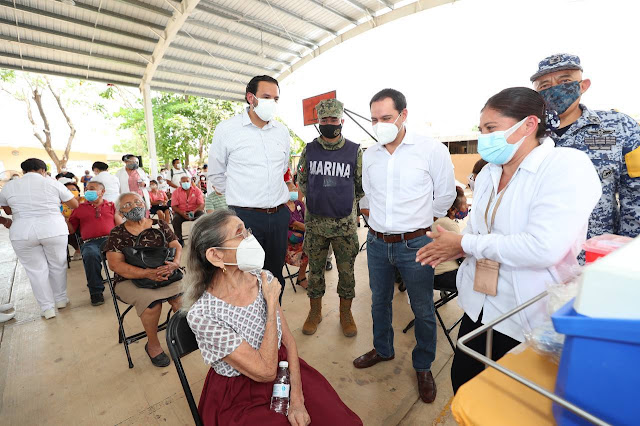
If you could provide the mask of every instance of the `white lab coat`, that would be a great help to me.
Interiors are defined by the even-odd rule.
[[[595,168],[586,154],[573,148],[555,148],[552,140],[548,137],[524,159],[507,187],[497,212],[491,234],[486,230],[485,215],[493,189],[494,194],[491,206],[495,206],[502,167],[490,164],[475,178],[474,201],[467,226],[463,232],[462,247],[467,256],[457,273],[458,302],[467,315],[475,322],[483,311],[482,322],[486,324],[534,297],[546,289],[546,284],[562,282],[565,274],[578,265],[576,258],[586,237],[589,216],[601,196],[601,184]],[[496,330],[519,341],[524,342],[524,333],[533,329],[548,318],[544,299],[496,326]],[[489,296],[473,290],[476,260],[485,258],[500,262],[497,296]],[[490,207],[489,221],[494,207]]]
[[[117,171],[115,175],[118,179],[120,184],[120,194],[131,192],[129,189],[129,175],[124,167]],[[145,172],[142,168],[138,168],[137,171],[140,177],[144,182],[146,186],[142,188],[143,196],[147,209],[150,209],[151,206],[150,201],[148,190],[150,180]]]

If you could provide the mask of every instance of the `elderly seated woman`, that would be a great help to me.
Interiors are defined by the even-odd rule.
[[[278,303],[281,285],[270,272],[262,270],[264,259],[264,250],[232,210],[224,209],[201,217],[194,224],[189,245],[189,268],[190,278],[184,287],[183,305],[189,325],[195,335],[204,360],[211,368],[205,381],[199,404],[199,412],[206,425],[307,425],[311,422],[318,425],[363,425],[359,417],[346,406],[328,382],[321,374],[299,358],[296,344]],[[287,417],[270,410],[270,401],[279,361],[288,361],[290,376],[290,404]]]
[[[167,301],[175,313],[180,307],[180,280],[156,289],[142,288],[136,286],[132,280],[145,278],[159,282],[166,281],[180,265],[181,247],[171,229],[165,222],[146,218],[145,202],[141,196],[135,193],[125,193],[120,195],[116,203],[116,210],[127,220],[111,230],[104,249],[109,267],[115,274],[114,280],[115,292],[119,299],[126,303],[134,306],[148,337],[145,349],[154,366],[165,367],[170,364],[170,359],[161,347],[158,337],[158,326],[162,308],[162,302]],[[128,264],[122,251],[126,247],[135,246],[139,235],[144,232],[138,245],[148,247],[160,247],[164,245],[176,249],[174,260],[154,269],[145,269]],[[158,229],[163,234],[164,238],[157,232],[149,231],[152,227]]]

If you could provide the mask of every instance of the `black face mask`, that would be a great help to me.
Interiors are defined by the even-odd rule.
[[[342,124],[338,125],[326,124],[324,124],[319,125],[319,130],[322,136],[323,136],[328,139],[332,139],[337,137],[341,134]]]

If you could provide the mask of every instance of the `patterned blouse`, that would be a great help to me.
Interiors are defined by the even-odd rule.
[[[113,228],[109,235],[104,248],[104,252],[114,252],[121,253],[123,247],[131,247],[135,246],[138,235],[131,234],[125,227],[126,222]],[[141,239],[140,245],[146,247],[163,247],[163,241],[161,237],[157,232],[153,231],[144,230],[145,234]],[[177,238],[171,229],[164,221],[160,221],[156,219],[152,219],[152,227],[159,228],[164,234],[167,244],[177,239]],[[114,285],[127,279],[114,273]]]
[[[252,273],[258,280],[259,287],[257,296],[255,301],[246,307],[240,307],[228,304],[205,291],[204,293],[189,310],[187,317],[188,324],[196,336],[199,348],[206,364],[211,365],[217,374],[230,377],[238,376],[242,374],[221,359],[229,355],[244,341],[251,345],[255,350],[259,349],[266,329],[267,307],[262,291],[262,285],[260,275],[257,271]],[[277,324],[278,348],[280,348],[282,333],[280,317],[277,313]],[[270,272],[266,271],[268,283],[274,278]]]

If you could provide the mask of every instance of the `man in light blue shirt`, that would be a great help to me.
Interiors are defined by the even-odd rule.
[[[225,194],[227,203],[243,221],[246,228],[251,228],[256,239],[260,242],[266,253],[264,269],[271,271],[282,285],[284,281],[282,273],[287,245],[287,235],[289,212],[285,204],[289,198],[289,192],[283,178],[289,166],[290,139],[288,129],[275,119],[279,90],[278,82],[270,76],[255,76],[247,85],[245,99],[249,105],[243,112],[221,123],[216,127],[210,149],[208,162],[209,168],[207,176],[211,190],[219,194]]]

